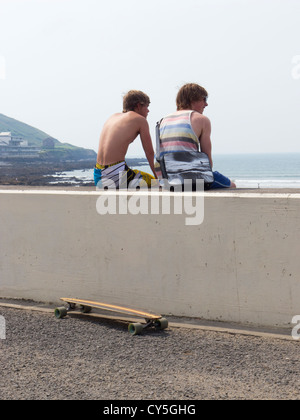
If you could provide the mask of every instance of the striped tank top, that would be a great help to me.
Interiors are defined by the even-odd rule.
[[[159,161],[164,154],[172,152],[189,151],[199,151],[200,147],[199,140],[192,127],[191,122],[191,115],[194,111],[185,111],[178,111],[173,114],[169,115],[162,120],[160,124],[160,130],[159,134],[160,140],[160,148],[159,152],[160,156]],[[156,161],[155,167],[158,177],[161,178],[161,171],[159,163]]]
[[[190,151],[199,150],[199,140],[194,131],[191,125],[191,115],[194,111],[177,111],[177,112],[166,117],[162,121],[160,125],[160,142],[161,140],[160,151],[161,155],[169,152],[186,151]]]

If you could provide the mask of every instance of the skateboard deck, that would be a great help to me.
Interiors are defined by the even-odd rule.
[[[148,312],[141,311],[126,307],[99,302],[87,300],[78,299],[74,298],[60,298],[60,300],[67,304],[67,306],[57,307],[54,311],[56,318],[60,319],[66,316],[68,312],[76,310],[76,305],[79,305],[82,313],[90,313],[93,308],[100,309],[123,314],[141,317],[145,319],[146,323],[143,324],[139,323],[130,323],[128,327],[129,332],[133,335],[140,334],[144,329],[152,327],[162,330],[168,328],[168,320],[160,315]]]

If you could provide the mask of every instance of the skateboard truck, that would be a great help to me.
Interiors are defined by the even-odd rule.
[[[141,334],[144,329],[150,328],[154,328],[158,330],[163,330],[168,328],[168,320],[160,315],[154,314],[133,309],[126,307],[85,300],[76,299],[70,298],[61,298],[62,301],[66,303],[66,306],[59,307],[55,308],[54,313],[55,317],[58,319],[64,318],[68,313],[68,312],[76,310],[76,306],[79,305],[80,311],[83,313],[90,313],[92,310],[92,308],[96,308],[124,314],[128,315],[132,315],[142,317],[145,319],[146,323],[129,323],[128,330],[131,335],[137,335]]]

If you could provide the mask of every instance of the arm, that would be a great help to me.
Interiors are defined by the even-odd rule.
[[[211,165],[211,167],[213,167],[212,154],[211,132],[211,124],[209,119],[205,117],[205,119],[203,119],[203,123],[202,132],[199,139],[201,148],[201,151],[207,154],[209,158]]]
[[[191,121],[192,127],[195,133],[199,139],[201,151],[207,154],[209,158],[211,166],[213,168],[212,155],[211,132],[211,124],[209,119],[205,116],[197,112],[193,112],[191,116]]]
[[[157,177],[154,166],[154,153],[149,127],[147,120],[144,117],[141,122],[140,131],[140,136],[142,144],[145,154],[150,166],[154,176],[157,180]]]

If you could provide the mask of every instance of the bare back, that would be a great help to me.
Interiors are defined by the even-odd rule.
[[[97,161],[100,165],[109,165],[124,160],[129,146],[136,138],[140,133],[143,125],[148,124],[145,118],[133,111],[123,113],[118,113],[111,116],[107,121],[104,126],[100,137]]]

